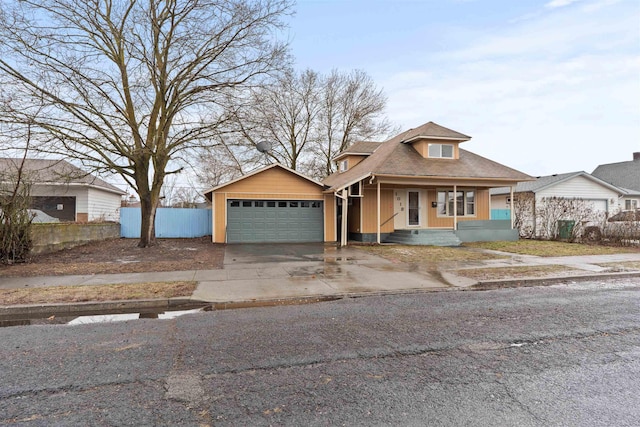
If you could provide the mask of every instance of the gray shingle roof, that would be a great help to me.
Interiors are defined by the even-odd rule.
[[[374,141],[357,141],[349,147],[338,154],[334,159],[338,159],[346,155],[353,154],[371,154],[383,143]]]
[[[77,184],[97,187],[112,192],[120,194],[125,194],[125,192],[101,179],[91,174],[84,171],[64,160],[42,159],[25,159],[23,170],[30,182],[41,184]],[[3,175],[12,175],[17,171],[21,163],[22,159],[10,158],[0,158],[0,182]]]
[[[390,175],[412,177],[479,178],[513,181],[519,181],[532,180],[530,176],[508,167],[460,148],[460,159],[432,159],[424,158],[406,141],[420,137],[441,138],[445,137],[461,141],[469,139],[470,137],[443,127],[431,122],[417,128],[406,131],[384,142],[369,156],[352,168],[343,173],[333,173],[322,182],[333,189],[338,189],[372,174],[377,175]]]
[[[640,191],[640,159],[636,159],[636,160],[600,165],[593,171],[592,175],[600,179],[616,186],[631,190]]]

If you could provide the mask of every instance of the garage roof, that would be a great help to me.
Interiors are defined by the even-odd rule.
[[[274,163],[265,167],[255,170],[235,179],[207,190],[204,194],[207,199],[210,200],[212,199],[211,194],[225,187],[253,176],[273,168],[279,168],[295,175],[323,188],[326,186],[324,184],[283,165],[278,163]]]

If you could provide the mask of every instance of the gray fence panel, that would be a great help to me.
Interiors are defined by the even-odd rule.
[[[212,211],[210,209],[157,208],[155,224],[157,238],[192,238],[212,235]],[[130,238],[140,238],[141,216],[140,208],[121,208],[120,216],[121,226],[121,237]]]

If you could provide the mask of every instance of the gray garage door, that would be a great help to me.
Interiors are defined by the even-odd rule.
[[[277,200],[227,200],[227,239],[228,243],[263,242],[323,242],[323,202],[306,200],[289,201]]]

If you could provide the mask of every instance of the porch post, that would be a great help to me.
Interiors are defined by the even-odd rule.
[[[514,227],[514,189],[513,185],[511,186],[510,187],[510,201],[511,199],[510,208],[510,213],[511,229],[515,228]]]
[[[377,243],[380,244],[381,242],[381,227],[380,223],[381,219],[381,201],[380,186],[380,182],[381,181],[377,180]]]
[[[453,229],[457,231],[457,186],[458,185],[454,184],[453,189],[454,204],[453,205],[454,214],[453,219]]]
[[[348,194],[346,188],[342,190],[342,221],[341,228],[342,226],[341,241],[341,247],[346,246],[348,241],[348,235],[347,237],[348,227]]]

